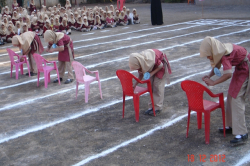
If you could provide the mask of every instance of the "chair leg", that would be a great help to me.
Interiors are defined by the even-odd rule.
[[[37,88],[39,86],[39,82],[40,72],[38,70],[37,77]]]
[[[125,94],[123,92],[123,117],[124,119],[125,106]]]
[[[18,79],[19,70],[19,66],[17,64],[15,65],[16,71],[16,79]]]
[[[224,108],[221,108],[222,112],[223,125],[224,133],[224,138],[226,136],[225,131],[225,112]]]
[[[76,100],[77,98],[78,90],[78,86],[79,84],[76,80]]]
[[[205,125],[205,140],[206,144],[209,144],[210,132],[210,111],[209,113],[205,113],[204,115]]]
[[[24,64],[20,65],[21,76],[22,74],[23,76],[23,65]]]
[[[48,82],[49,84],[51,80],[50,79],[50,72],[48,72]]]
[[[98,80],[99,88],[101,98],[102,100],[102,95],[101,84],[100,80]]]
[[[85,83],[85,103],[88,103],[88,99],[89,87],[89,83]]]
[[[13,65],[11,63],[11,73],[10,77],[12,77],[12,73]]]
[[[202,127],[202,113],[198,112],[197,113],[197,121],[198,129],[201,129]]]
[[[47,71],[44,71],[44,82],[45,88],[47,88],[48,82],[48,75]]]
[[[134,106],[135,114],[136,122],[139,122],[139,96],[138,95],[134,95],[133,98]]]
[[[190,118],[190,114],[191,110],[189,108],[188,112],[188,116],[187,127],[186,139],[188,136],[189,128]]]

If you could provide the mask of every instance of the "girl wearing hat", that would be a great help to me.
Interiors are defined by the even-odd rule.
[[[248,139],[248,133],[245,121],[245,100],[249,93],[250,83],[249,78],[249,72],[250,62],[249,64],[250,55],[245,48],[229,43],[222,43],[216,39],[208,36],[202,42],[200,48],[200,57],[207,57],[210,61],[211,65],[213,68],[210,73],[202,78],[208,86],[213,86],[220,83],[224,82],[232,77],[232,79],[229,86],[227,98],[226,113],[226,133],[231,133],[234,135],[236,135],[234,139],[229,142],[233,144],[242,142]],[[220,68],[223,64],[223,75],[219,78],[215,80],[210,79],[214,74],[214,68]],[[223,133],[223,128],[218,130]],[[235,70],[233,73],[233,66],[235,66]]]
[[[61,32],[54,32],[50,30],[47,30],[44,35],[44,41],[48,43],[48,47],[46,51],[51,53],[54,52],[59,52],[58,55],[58,67],[60,79],[60,81],[62,81],[65,71],[65,67],[68,72],[68,78],[65,82],[65,84],[69,84],[69,83],[73,82],[74,76],[73,74],[71,62],[74,60],[74,56],[73,43],[70,37],[67,35]],[[52,45],[55,44],[58,46],[56,48],[52,48]],[[58,79],[57,79],[53,81],[55,82],[53,83],[58,83]]]
[[[13,36],[12,41],[12,45],[18,47],[19,47],[20,50],[22,50],[22,54],[24,55],[28,55],[30,68],[30,75],[32,76],[36,75],[37,71],[37,67],[34,59],[32,55],[35,53],[37,53],[41,54],[44,50],[44,49],[39,37],[37,36],[35,32],[29,31],[27,32],[26,32],[21,35],[17,35]],[[26,75],[29,75],[27,72]]]
[[[166,80],[168,84],[170,83],[169,78],[170,73],[171,75],[171,70],[170,65],[165,54],[160,51],[156,49],[148,49],[139,53],[132,53],[129,58],[129,66],[131,71],[136,70],[138,70],[139,75],[138,79],[142,80],[144,74],[148,72],[150,73],[150,78],[152,86],[153,97],[154,101],[155,113],[160,113],[163,107],[164,95],[165,86]],[[153,115],[152,103],[150,101],[149,105],[149,109],[143,114]],[[133,87],[135,88],[138,83],[139,82],[136,82]]]

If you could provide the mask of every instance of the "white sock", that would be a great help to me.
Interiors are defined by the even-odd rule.
[[[235,138],[241,138],[241,135],[236,135]]]

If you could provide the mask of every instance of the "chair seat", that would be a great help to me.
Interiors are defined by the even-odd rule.
[[[83,80],[86,82],[93,81],[97,80],[95,79],[97,78],[89,75],[85,75],[84,77],[83,75]]]
[[[136,87],[134,91],[135,94],[147,92],[148,90],[148,89],[143,87],[137,86]]]
[[[204,100],[203,101],[204,108],[207,112],[209,110],[213,110],[217,107],[221,105],[220,104],[212,101]]]

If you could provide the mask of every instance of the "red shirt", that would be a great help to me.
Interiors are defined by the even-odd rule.
[[[243,47],[237,45],[233,45],[233,50],[231,54],[227,56],[223,56],[221,60],[221,62],[223,66],[223,71],[228,71],[232,70],[232,66],[235,66],[235,71],[234,71],[232,79],[230,83],[228,93],[234,98],[236,98],[244,82],[249,75],[249,71],[248,67],[247,62],[240,63],[245,59],[247,52],[247,50]],[[247,55],[248,59],[250,60],[250,54]],[[232,74],[232,71],[231,72]]]

